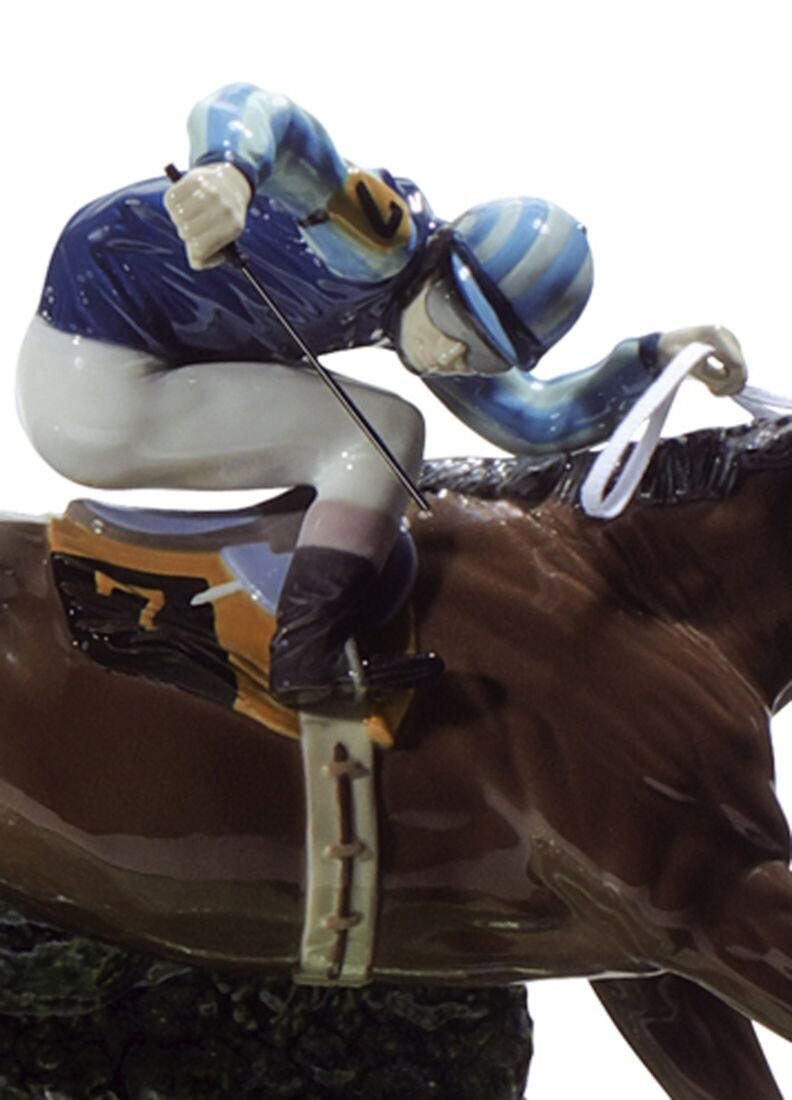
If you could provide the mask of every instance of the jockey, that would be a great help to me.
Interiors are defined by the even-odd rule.
[[[235,489],[311,484],[317,493],[306,514],[279,603],[271,654],[270,687],[281,701],[295,706],[348,695],[362,674],[349,649],[373,583],[392,550],[407,501],[404,489],[320,382],[239,271],[223,263],[225,247],[238,239],[252,269],[314,353],[371,345],[390,347],[454,413],[488,439],[514,453],[557,453],[585,447],[604,439],[684,342],[706,338],[729,370],[740,357],[730,333],[709,327],[625,340],[597,365],[547,382],[531,377],[532,367],[577,319],[591,291],[591,259],[584,228],[557,206],[524,197],[483,204],[445,225],[435,218],[416,185],[382,171],[362,171],[340,157],[321,124],[286,98],[237,83],[200,101],[190,116],[191,169],[172,187],[164,177],[131,186],[86,206],[67,225],[52,257],[40,306],[22,347],[18,373],[19,408],[26,430],[37,451],[63,475],[90,486]],[[412,406],[389,393],[347,380],[347,391],[410,475],[417,478],[423,451],[423,420]],[[421,654],[401,658],[372,657],[362,665],[363,679],[382,688],[419,682],[442,667],[437,656]]]

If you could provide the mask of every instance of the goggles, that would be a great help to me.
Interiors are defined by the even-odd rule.
[[[501,373],[517,362],[514,349],[490,307],[487,306],[500,330],[499,339],[493,337],[477,324],[471,309],[458,289],[456,279],[450,262],[444,262],[436,273],[428,288],[425,301],[426,311],[433,324],[446,336],[465,345],[466,370],[476,374]],[[473,279],[467,268],[463,266],[462,277]]]
[[[541,356],[543,349],[530,333],[522,333],[517,344],[510,336],[491,299],[482,288],[471,268],[460,255],[452,239],[443,234],[443,247],[435,252],[432,275],[426,297],[426,309],[430,319],[445,336],[465,344],[467,370],[477,374],[500,373],[516,365],[529,370]]]

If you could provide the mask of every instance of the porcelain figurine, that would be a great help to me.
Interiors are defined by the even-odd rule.
[[[321,126],[286,100],[239,84],[200,103],[191,116],[192,165],[181,180],[140,183],[84,208],[63,232],[20,360],[20,405],[31,441],[58,470],[87,485],[212,488],[298,486],[273,502],[231,513],[144,512],[80,500],[52,521],[0,524],[3,652],[0,878],[6,897],[54,924],[183,963],[292,977],[305,985],[427,984],[497,988],[549,976],[586,976],[629,1043],[674,1100],[779,1097],[753,1033],[751,1018],[792,1039],[792,888],[787,824],[773,792],[768,718],[792,686],[792,548],[785,511],[792,487],[792,430],[782,420],[662,444],[631,506],[606,523],[587,514],[578,495],[594,458],[584,448],[604,438],[696,340],[704,347],[702,362],[686,364],[712,389],[740,390],[746,371],[734,336],[712,325],[624,341],[596,367],[543,383],[530,370],[579,315],[591,284],[589,245],[580,224],[552,204],[521,198],[485,204],[443,225],[412,184],[341,161]],[[399,399],[350,382],[354,403],[432,508],[414,518],[411,542],[401,524],[408,491],[331,397],[225,249],[238,240],[247,264],[313,352],[385,342],[464,420],[524,458],[437,462],[421,469],[421,416]]]
[[[223,262],[229,245],[238,240],[255,274],[312,352],[385,343],[468,425],[513,453],[560,453],[604,439],[681,344],[703,334],[731,373],[742,374],[740,351],[731,335],[713,327],[623,341],[603,362],[563,378],[539,383],[530,373],[540,358],[574,324],[591,290],[592,266],[586,231],[553,203],[523,197],[484,203],[447,224],[436,218],[416,185],[387,173],[360,170],[341,157],[318,121],[283,97],[241,83],[222,89],[197,105],[190,116],[191,168],[177,184],[160,178],[126,188],[84,207],[65,228],[51,262],[38,316],[31,325],[20,359],[18,393],[24,424],[35,447],[57,470],[81,484],[106,487],[256,488],[300,484],[315,489],[280,596],[271,651],[270,688],[279,702],[291,705],[416,685],[439,673],[437,655],[360,653],[355,646],[371,591],[396,542],[406,494],[354,423],[332,404],[288,332],[237,270]],[[424,426],[419,411],[389,393],[348,382],[348,393],[411,479],[418,475]],[[255,591],[258,579],[240,570],[239,582]]]

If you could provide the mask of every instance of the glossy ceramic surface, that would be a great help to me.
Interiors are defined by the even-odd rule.
[[[649,498],[612,524],[593,523],[566,500],[582,470],[561,461],[531,468],[472,462],[440,472],[435,512],[415,529],[423,566],[416,595],[421,639],[444,650],[449,668],[436,690],[416,699],[393,748],[380,757],[382,895],[373,973],[381,979],[493,984],[552,975],[590,975],[613,1016],[661,1080],[676,1080],[692,1038],[650,1027],[661,1001],[676,1005],[679,1019],[726,1023],[736,1034],[731,1059],[765,1081],[747,1024],[712,993],[788,1036],[792,1031],[789,928],[792,909],[786,821],[773,795],[767,718],[792,680],[792,541],[783,509],[792,488],[792,432],[784,427],[701,437],[666,446],[656,460]],[[43,525],[8,522],[2,529],[2,876],[4,891],[61,923],[193,961],[288,972],[297,954],[303,889],[303,799],[298,747],[293,742],[175,688],[101,669],[73,645],[54,589]],[[715,1074],[711,1056],[698,1071]]]

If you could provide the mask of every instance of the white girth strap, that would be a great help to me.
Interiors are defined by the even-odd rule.
[[[366,731],[361,714],[351,707],[336,714],[300,712],[301,740],[306,796],[306,869],[305,910],[299,962],[293,980],[302,984],[361,986],[368,980],[373,955],[378,878],[377,820],[374,787],[374,749]]]

